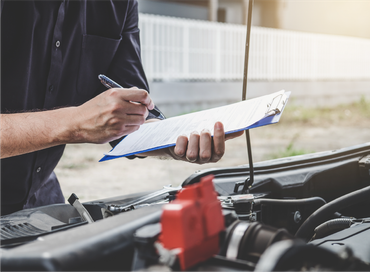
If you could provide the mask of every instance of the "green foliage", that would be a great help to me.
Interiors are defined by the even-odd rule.
[[[294,156],[308,154],[313,152],[304,149],[300,149],[294,148],[293,143],[290,143],[285,149],[280,152],[272,154],[271,157],[271,159],[283,158],[288,157]]]
[[[370,117],[370,100],[367,100],[364,95],[362,95],[359,102],[355,103],[355,105],[354,106],[359,109],[359,110],[364,116],[369,117]]]
[[[297,106],[293,104],[287,106],[281,119],[280,123],[284,123],[290,125],[304,125],[323,126],[336,124],[342,126],[352,125],[355,124],[369,126],[370,118],[370,100],[367,100],[363,95],[358,101],[351,103],[329,107],[307,107]]]
[[[308,154],[314,152],[310,150],[300,149],[294,148],[294,143],[297,139],[299,135],[300,134],[295,134],[290,142],[287,147],[283,150],[273,154],[269,157],[272,159],[282,158],[300,155]]]

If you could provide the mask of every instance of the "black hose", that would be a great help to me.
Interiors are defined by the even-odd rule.
[[[320,225],[316,227],[314,231],[315,233],[314,237],[311,239],[319,239],[327,236],[334,233],[350,227],[352,223],[353,219],[349,218],[337,218],[325,222]]]
[[[370,200],[370,186],[364,188],[350,193],[340,197],[328,203],[321,207],[308,217],[298,230],[295,235],[296,237],[304,239],[308,241],[312,237],[314,233],[314,229],[319,225],[328,220],[335,212],[359,203],[365,200]]]
[[[354,256],[349,248],[345,247],[342,251],[344,254],[340,255],[332,250],[322,247],[318,247],[311,244],[305,244],[301,241],[289,241],[286,240],[277,242],[270,246],[262,255],[258,261],[254,271],[260,272],[277,271],[370,271],[370,265]]]
[[[319,207],[325,204],[326,204],[326,202],[323,198],[319,197],[310,197],[312,198],[296,199],[269,199],[263,198],[255,199],[254,202],[254,206],[258,206],[263,204],[284,205],[301,205],[308,204],[310,205],[317,204]]]

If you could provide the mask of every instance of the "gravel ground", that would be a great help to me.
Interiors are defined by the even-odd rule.
[[[242,165],[248,163],[246,150],[245,137],[243,136],[236,139],[231,140],[226,143],[226,152],[223,158],[217,163],[200,165],[170,160],[160,160],[152,158],[130,160],[122,158],[104,162],[98,162],[105,152],[111,150],[109,145],[76,144],[67,146],[64,154],[56,170],[63,191],[66,198],[72,193],[76,193],[82,201],[87,201],[151,190],[159,190],[165,185],[171,184],[175,186],[179,185],[190,175],[198,170]],[[261,161],[270,159],[274,157],[284,157],[289,144],[293,144],[293,149],[300,152],[307,153],[336,149],[363,143],[370,141],[370,124],[368,119],[364,119],[359,123],[346,122],[343,126],[337,122],[327,122],[323,125],[311,124],[295,122],[291,123],[282,121],[278,124],[272,125],[251,130],[251,138],[254,161]]]

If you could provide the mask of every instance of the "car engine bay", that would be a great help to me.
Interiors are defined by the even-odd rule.
[[[24,210],[1,217],[1,270],[6,271],[151,271],[176,271],[180,270],[195,271],[324,271],[370,271],[370,143],[346,148],[255,163],[252,184],[249,165],[225,168],[212,168],[200,171],[190,176],[178,187],[167,185],[160,190],[81,203],[74,193],[69,199],[69,204],[58,204]]]

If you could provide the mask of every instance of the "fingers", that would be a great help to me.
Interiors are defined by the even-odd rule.
[[[185,136],[181,136],[177,139],[175,148],[174,149],[174,153],[177,159],[183,159],[193,163],[197,163],[201,164],[209,162],[217,162],[223,156],[225,149],[225,143],[224,145],[225,137],[224,132],[222,124],[218,122],[215,125],[215,131],[213,139],[211,133],[208,129],[204,129],[200,134],[197,132],[192,132],[189,137],[189,139]]]
[[[120,120],[117,122],[121,122],[123,125],[128,126],[134,126],[138,125],[139,126],[145,123],[145,119],[144,116],[140,115],[133,115],[127,114],[119,118]]]
[[[222,122],[216,122],[214,126],[214,134],[212,138],[211,133],[208,129],[204,129],[199,135],[196,131],[190,134],[189,139],[185,136],[181,136],[177,139],[175,148],[173,150],[173,154],[176,159],[180,159],[188,161],[193,163],[197,163],[201,164],[209,162],[216,162],[221,159],[225,152],[225,143],[226,139],[231,139],[239,136],[243,134],[243,131],[230,134],[226,136]]]
[[[75,121],[74,130],[78,131],[78,141],[82,142],[99,143],[104,143],[118,138],[131,133],[139,129],[140,125],[144,123],[149,113],[148,109],[154,108],[154,104],[149,95],[145,90],[134,88],[129,89],[113,88],[102,93],[81,105],[76,110],[80,113]]]
[[[147,107],[146,106],[139,103],[135,102],[124,101],[122,104],[122,113],[129,115],[137,115],[144,116],[144,120],[148,116],[149,112]]]
[[[122,121],[122,125],[127,126],[133,125],[135,126],[143,124],[148,115],[149,115],[148,106],[142,103],[148,103],[154,107],[154,105],[150,97],[146,91],[138,89],[134,87],[130,89],[124,89],[114,88],[107,91],[108,99],[110,106],[107,110],[111,112],[112,116]],[[132,98],[135,102],[131,101]]]
[[[186,153],[186,159],[190,162],[196,162],[198,158],[199,150],[199,146],[200,136],[197,132],[193,132],[190,136]]]
[[[224,154],[225,150],[225,135],[223,125],[221,122],[216,122],[214,128],[214,134],[213,139],[210,131],[206,129],[202,131],[200,135],[196,133],[192,133],[189,140],[188,149],[186,155],[187,160],[191,162],[196,162],[200,164],[211,162],[216,162],[220,160]]]
[[[177,158],[181,158],[185,157],[187,149],[188,144],[188,140],[187,136],[183,135],[181,135],[177,138],[176,143],[176,145],[174,149],[175,156],[177,156]]]
[[[213,149],[211,161],[214,162],[216,162],[221,159],[224,154],[225,150],[225,134],[223,124],[220,122],[216,122],[214,126],[213,148]]]
[[[213,141],[211,136],[211,132],[207,129],[206,129],[202,131],[200,136],[199,151],[199,162],[202,163],[206,163],[210,161],[211,160],[213,147],[212,146]]]
[[[154,109],[154,104],[148,92],[144,90],[140,89],[139,90],[137,87],[133,87],[129,89],[124,89],[114,88],[107,90],[110,91],[110,95],[115,96],[120,99],[126,101],[131,101],[140,103],[146,107],[150,110]]]

